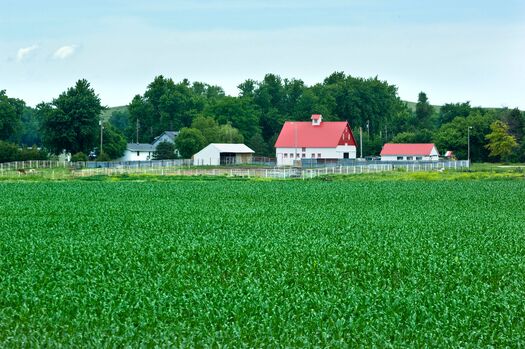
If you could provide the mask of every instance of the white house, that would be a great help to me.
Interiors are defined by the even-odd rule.
[[[194,165],[223,165],[236,164],[251,163],[254,151],[245,145],[243,144],[233,144],[211,143],[193,156],[193,161]]]
[[[298,161],[302,159],[324,159],[328,160],[347,159],[356,159],[356,143],[351,129],[347,121],[337,122],[323,122],[321,114],[314,114],[311,118],[311,122],[306,122],[286,121],[275,144],[277,163],[278,166],[288,166],[293,165]]]
[[[178,131],[165,131],[159,136],[155,138],[152,144],[155,148],[162,142],[168,142],[174,144],[175,142],[176,137],[178,136],[180,132]]]
[[[152,160],[154,151],[155,153],[156,146],[146,143],[128,143],[127,148],[122,158],[120,158],[120,161],[143,161]]]
[[[381,161],[435,161],[439,160],[439,154],[435,144],[427,143],[429,144],[400,144],[388,143],[383,146],[381,153]]]

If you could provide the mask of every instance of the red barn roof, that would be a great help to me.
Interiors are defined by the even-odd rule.
[[[318,120],[323,116],[320,114],[313,114],[311,117],[312,120]]]
[[[348,122],[322,122],[318,125],[314,126],[311,122],[293,122],[287,121],[284,125],[275,144],[275,148],[292,148],[296,147],[321,148],[333,148],[346,143],[349,145],[357,145]]]
[[[380,155],[382,156],[389,155],[415,155],[430,156],[433,148],[436,146],[430,143],[428,144],[398,144],[388,143],[384,145]]]

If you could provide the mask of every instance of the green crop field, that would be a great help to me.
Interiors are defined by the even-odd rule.
[[[523,347],[525,343],[525,181],[333,181],[257,181],[225,180],[203,181],[193,180],[145,181],[0,182],[0,347],[101,347],[144,346],[319,347]]]

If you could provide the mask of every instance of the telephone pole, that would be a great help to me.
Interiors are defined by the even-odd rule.
[[[363,156],[363,142],[362,138],[363,140],[362,133],[362,127],[359,128],[360,134],[360,157],[362,160]]]

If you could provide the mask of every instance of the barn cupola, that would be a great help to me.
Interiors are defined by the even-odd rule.
[[[320,126],[322,121],[322,115],[320,114],[313,114],[311,117],[313,127],[314,126]]]

